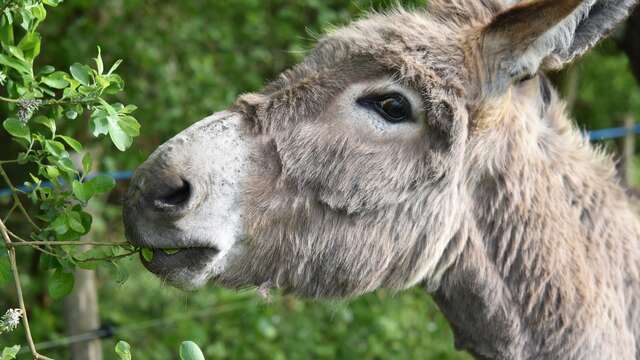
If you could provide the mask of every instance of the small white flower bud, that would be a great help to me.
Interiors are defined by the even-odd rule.
[[[0,334],[5,332],[9,332],[14,330],[19,325],[21,318],[23,314],[21,309],[9,309],[0,319]]]

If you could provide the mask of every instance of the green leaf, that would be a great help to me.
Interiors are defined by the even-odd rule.
[[[23,61],[13,58],[9,57],[4,54],[0,54],[0,64],[7,66],[16,70],[24,75],[26,75],[30,74],[30,67]]]
[[[32,32],[26,34],[21,40],[18,45],[18,47],[22,52],[24,56],[26,61],[32,62],[40,54],[41,40],[40,35],[36,32]]]
[[[93,160],[91,154],[88,152],[86,152],[83,157],[82,160],[82,164],[83,174],[86,175],[90,173],[92,168],[92,164]]]
[[[20,345],[15,345],[11,347],[6,347],[4,348],[0,357],[0,360],[11,360],[15,359],[21,347]]]
[[[53,140],[45,140],[45,150],[51,154],[52,155],[59,158],[64,158],[68,157],[68,153],[66,152],[64,144],[60,142]]]
[[[49,65],[45,65],[39,70],[38,74],[43,75],[54,73],[55,69],[53,66]]]
[[[68,232],[69,228],[68,225],[68,221],[66,220],[66,216],[63,212],[63,214],[61,214],[57,217],[49,224],[49,228],[59,235],[62,235]]]
[[[77,118],[78,114],[76,111],[72,110],[69,110],[65,112],[65,115],[68,119],[73,120]]]
[[[13,27],[4,17],[0,22],[0,42],[5,46],[13,45],[14,43],[14,38]]]
[[[116,94],[124,89],[124,82],[120,76],[116,74],[111,74],[113,75],[108,75],[107,78],[109,82],[109,86],[103,91],[108,94]]]
[[[30,131],[28,126],[22,122],[15,118],[8,118],[3,122],[3,126],[8,133],[14,137],[24,139],[30,142],[31,140]]]
[[[120,340],[118,342],[115,347],[115,351],[118,356],[120,360],[131,360],[132,358],[131,353],[130,346],[127,342]]]
[[[93,219],[91,215],[88,213],[82,210],[82,207],[78,206],[74,207],[74,208],[80,215],[81,223],[85,230],[83,233],[83,235],[87,233],[91,228],[93,223]]]
[[[142,257],[148,262],[152,261],[153,257],[153,250],[152,250],[149,248],[142,248],[141,251]]]
[[[95,247],[88,250],[80,254],[75,255],[74,258],[80,261],[85,261],[93,259],[99,259],[108,257],[112,255],[111,249],[103,246],[98,246],[100,247]]]
[[[183,341],[180,346],[179,355],[181,360],[205,360],[204,356],[201,350],[195,342],[191,341]]]
[[[72,184],[72,190],[75,197],[79,200],[83,202],[86,202],[91,199],[91,198],[94,194],[92,187],[82,183],[76,180],[74,180]]]
[[[107,115],[109,115],[113,116],[117,115],[117,111],[115,107],[108,103],[104,100],[102,98],[98,98],[98,100],[102,106],[103,111],[105,111]],[[115,104],[116,106],[119,104]]]
[[[109,132],[109,135],[113,143],[119,151],[124,151],[130,147],[133,141],[132,137],[120,126],[120,118],[116,115],[107,116]]]
[[[118,124],[123,131],[128,135],[132,137],[137,137],[140,133],[140,125],[136,119],[129,115],[119,116]]]
[[[8,283],[13,280],[12,273],[10,265],[9,258],[6,253],[7,252],[3,249],[2,248],[3,254],[0,254],[0,286],[2,286]]]
[[[26,9],[23,8],[19,10],[21,20],[20,25],[24,30],[29,31],[33,29],[36,22],[35,21],[35,17]]]
[[[52,119],[42,115],[40,115],[31,120],[34,122],[42,125],[49,129],[53,136],[56,132],[56,125],[55,120]]]
[[[44,271],[52,269],[55,269],[60,267],[60,263],[58,262],[56,257],[46,254],[42,254],[39,261],[38,268],[39,269]]]
[[[74,139],[70,137],[61,135],[56,136],[61,139],[71,147],[74,151],[78,152],[82,151],[83,147],[81,143]]]
[[[105,175],[99,175],[84,183],[91,187],[91,190],[96,194],[106,193],[112,190],[115,186],[115,181],[112,177]]]
[[[90,129],[93,136],[96,137],[108,134],[109,130],[109,124],[106,112],[102,110],[97,110],[92,113],[90,120]]]
[[[60,170],[62,170],[71,176],[75,176],[77,175],[77,171],[73,163],[69,158],[67,154],[67,157],[65,157],[59,158],[56,164]]]
[[[74,63],[70,68],[70,72],[74,79],[81,83],[81,84],[86,86],[90,86],[91,78],[91,68],[85,65],[78,63]]]
[[[59,269],[55,269],[49,279],[48,284],[48,291],[51,297],[55,299],[59,299],[69,294],[73,290],[74,282],[74,277],[72,273],[63,271]]]
[[[83,95],[88,96],[94,92],[94,88],[89,86],[82,85],[77,88],[77,90],[78,92]]]
[[[101,55],[101,49],[99,45],[97,48],[98,52],[97,57],[94,59],[96,63],[97,71],[99,75],[102,75],[104,71],[104,66],[103,61]]]
[[[44,167],[46,174],[46,175],[50,180],[55,181],[60,175],[60,173],[57,167],[49,165],[47,165]]]
[[[83,233],[86,231],[83,225],[82,226],[81,218],[80,214],[77,212],[69,212],[67,218],[69,227],[74,231],[79,233]]]
[[[122,59],[118,59],[112,66],[108,72],[107,75],[110,75],[119,67],[123,60]]]
[[[122,113],[129,114],[130,114],[137,110],[138,108],[137,106],[130,104],[128,105],[127,105],[123,108]]]
[[[15,46],[8,46],[7,49],[10,54],[15,58],[23,62],[26,62],[26,60],[25,56],[23,52],[19,47]]]
[[[56,71],[42,78],[41,82],[50,87],[56,89],[64,89],[71,84],[64,78],[68,75],[64,72],[60,71]]]
[[[13,24],[13,17],[11,11],[9,9],[5,9],[4,14],[7,20],[7,23],[12,26]]]
[[[43,3],[49,6],[55,7],[59,5],[64,0],[43,0]]]
[[[38,21],[39,22],[43,21],[46,17],[46,10],[42,4],[39,4],[31,9],[33,15]]]

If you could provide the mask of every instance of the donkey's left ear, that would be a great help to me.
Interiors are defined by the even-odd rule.
[[[559,69],[590,49],[619,23],[624,20],[638,0],[534,0],[513,6],[495,16],[491,22],[482,31],[480,38],[483,61],[486,72],[485,85],[491,93],[502,92],[513,82],[532,76],[541,69]],[[507,4],[515,1],[502,0]]]

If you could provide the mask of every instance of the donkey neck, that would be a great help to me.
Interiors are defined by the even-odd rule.
[[[469,181],[469,211],[462,236],[454,241],[465,243],[457,261],[448,271],[434,297],[453,326],[457,346],[466,349],[479,358],[504,359],[634,359],[639,331],[637,298],[640,294],[638,270],[640,227],[623,190],[614,179],[612,161],[594,150],[570,124],[556,100],[543,114],[529,105],[514,103],[503,107],[497,122],[471,145],[470,153],[490,154],[488,163],[471,160],[468,171],[474,180]]]

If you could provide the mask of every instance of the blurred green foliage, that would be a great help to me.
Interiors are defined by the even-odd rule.
[[[238,94],[258,89],[284,69],[299,61],[313,45],[315,37],[329,26],[344,24],[371,9],[389,8],[396,1],[342,0],[242,0],[232,1],[88,0],[68,0],[48,16],[41,30],[45,43],[39,61],[59,67],[78,61],[87,63],[95,54],[95,44],[101,44],[106,64],[124,58],[119,72],[127,84],[120,101],[139,105],[136,115],[144,128],[133,150],[125,154],[108,152],[101,156],[107,170],[131,169],[144,159],[156,146],[190,124],[229,105]],[[119,326],[115,339],[103,341],[106,360],[114,358],[113,349],[118,338],[130,342],[134,359],[176,359],[178,346],[184,340],[193,340],[201,346],[207,359],[469,359],[468,355],[454,351],[451,332],[429,297],[420,288],[396,295],[383,291],[349,302],[334,303],[305,301],[277,295],[269,305],[251,292],[238,293],[210,287],[197,293],[183,293],[163,286],[134,260],[126,260],[126,267],[134,274],[123,286],[111,281],[108,273],[100,273],[100,301],[102,322]],[[574,67],[579,79],[574,112],[583,128],[614,127],[625,113],[632,112],[640,119],[640,93],[627,67],[626,57],[616,49],[615,41],[609,41]],[[42,293],[37,271],[33,270],[24,282],[33,304],[32,329],[36,338],[49,340],[64,337],[61,302],[52,300]],[[98,209],[94,228],[103,229],[99,236],[121,236],[119,209],[107,207]],[[46,353],[60,359],[69,357],[64,347]],[[21,343],[22,332],[16,331],[7,343]],[[406,6],[420,5],[424,1],[399,1]],[[0,308],[5,307],[6,291],[1,291]]]
[[[594,129],[618,126],[622,118],[628,114],[633,114],[635,118],[640,120],[640,90],[631,73],[627,56],[618,49],[614,39],[609,39],[599,46],[597,50],[591,53],[580,62],[576,66],[579,75],[578,79],[577,98],[573,111],[576,118],[581,125],[588,129]]]

